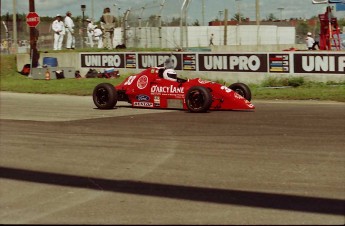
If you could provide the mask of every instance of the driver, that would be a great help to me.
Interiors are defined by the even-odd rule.
[[[167,80],[174,81],[176,82],[177,80],[177,73],[172,69],[166,69],[163,73],[163,78]]]

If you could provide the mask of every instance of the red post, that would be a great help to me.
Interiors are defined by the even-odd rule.
[[[31,62],[32,60],[32,67],[37,67],[38,65],[39,54],[37,50],[37,40],[39,36],[39,34],[38,30],[34,27],[30,27],[30,56],[32,57]],[[29,0],[29,12],[35,12],[35,0]]]

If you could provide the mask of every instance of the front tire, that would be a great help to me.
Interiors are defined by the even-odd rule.
[[[252,96],[251,93],[250,89],[246,84],[242,83],[235,83],[231,85],[227,88],[229,88],[237,93],[249,101],[251,101]]]
[[[117,92],[115,88],[112,84],[106,83],[101,83],[94,88],[93,93],[93,100],[95,105],[100,109],[113,109],[117,102]]]
[[[200,113],[207,112],[209,109],[212,103],[212,96],[210,92],[207,88],[200,86],[196,86],[189,89],[186,95],[185,100],[187,107],[188,108],[190,112],[196,113]]]

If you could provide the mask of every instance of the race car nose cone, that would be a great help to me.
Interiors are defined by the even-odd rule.
[[[247,105],[249,109],[255,109],[255,107],[252,103],[247,100],[245,100],[245,104]]]

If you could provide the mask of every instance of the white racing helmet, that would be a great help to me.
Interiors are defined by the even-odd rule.
[[[177,76],[176,72],[172,69],[166,69],[163,73],[163,78],[171,81],[177,81]]]

